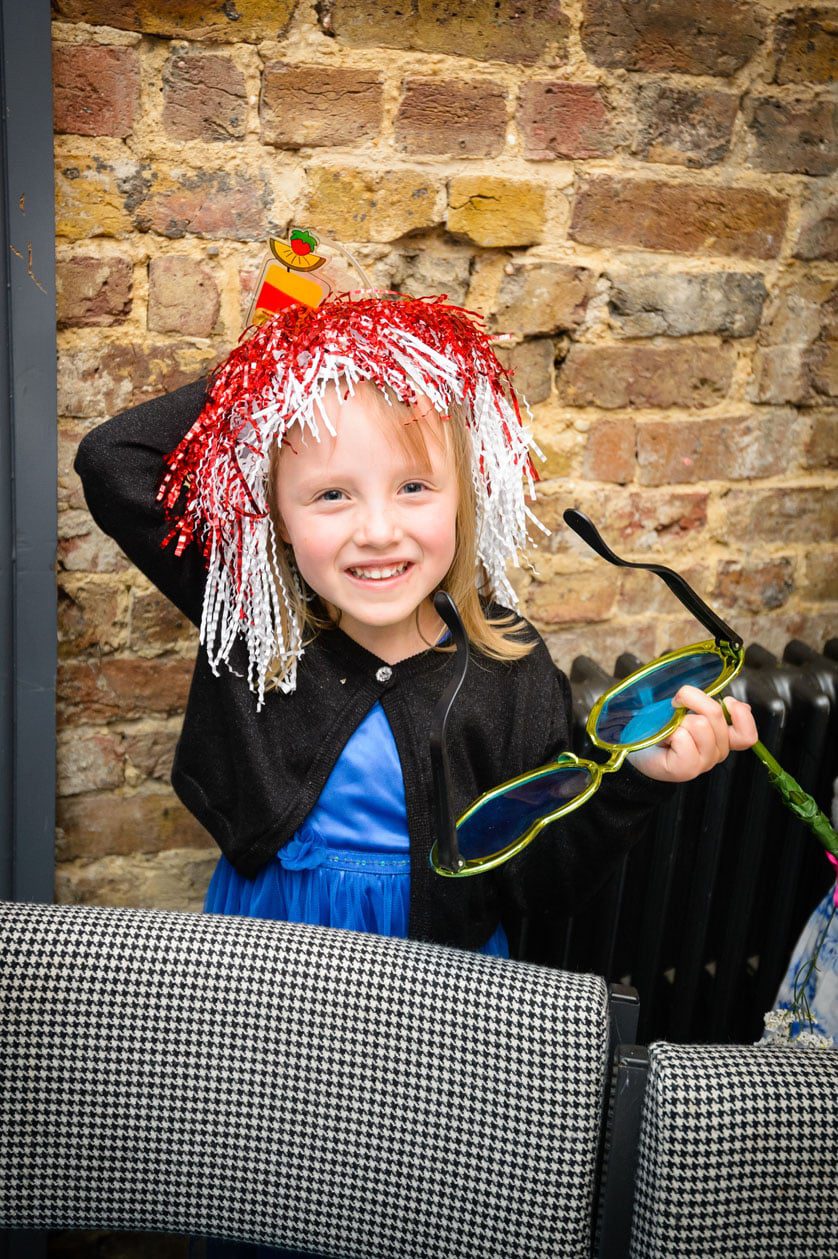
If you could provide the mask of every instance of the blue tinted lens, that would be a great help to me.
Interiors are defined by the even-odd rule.
[[[689,684],[705,690],[716,682],[724,669],[724,662],[718,654],[710,652],[699,652],[694,655],[663,663],[605,702],[596,722],[595,735],[601,742],[618,746],[637,743],[655,736],[667,726],[673,717],[672,699],[682,685]]]
[[[490,856],[500,852],[522,836],[538,819],[553,812],[580,796],[590,786],[591,776],[587,768],[570,765],[549,770],[537,777],[517,785],[483,803],[464,821],[457,826],[457,838],[462,857],[467,860]]]

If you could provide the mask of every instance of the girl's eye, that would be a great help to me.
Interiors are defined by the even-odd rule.
[[[415,494],[423,491],[428,488],[424,482],[418,481],[412,481],[407,483],[402,487],[404,492],[411,494]]]
[[[336,489],[329,489],[318,495],[316,501],[335,502],[340,501],[343,496],[343,491]]]

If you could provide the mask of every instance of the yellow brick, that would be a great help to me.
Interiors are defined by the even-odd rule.
[[[236,0],[235,4],[208,4],[203,0],[148,0],[57,0],[57,13],[66,20],[79,21],[149,34],[190,40],[251,41],[280,38],[285,32],[294,8],[294,0]]]
[[[479,245],[490,247],[523,246],[539,243],[543,237],[545,206],[545,192],[543,187],[529,182],[493,177],[464,176],[451,179],[449,190],[448,228],[451,232],[465,236]]]
[[[315,228],[344,240],[384,243],[397,239],[408,232],[433,226],[443,219],[437,205],[437,189],[424,173],[407,170],[397,170],[383,173],[335,168],[321,168],[310,173],[306,216]]]
[[[83,155],[65,155],[59,158],[56,168],[56,232],[59,237],[75,240],[96,236],[126,236],[132,229],[131,219],[125,208],[123,196],[118,187],[117,173],[112,166]]]

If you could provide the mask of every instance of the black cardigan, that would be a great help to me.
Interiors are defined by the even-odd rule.
[[[240,874],[252,878],[293,835],[316,802],[341,749],[376,700],[380,700],[394,734],[404,778],[411,857],[410,936],[475,949],[489,938],[510,902],[521,912],[575,912],[643,832],[654,805],[671,791],[628,767],[606,778],[599,792],[580,810],[548,828],[521,856],[492,874],[448,881],[434,874],[427,859],[432,842],[431,777],[428,735],[431,714],[454,666],[452,654],[428,650],[392,666],[385,682],[377,678],[383,662],[337,628],[322,632],[304,648],[294,693],[268,692],[261,713],[246,682],[246,653],[239,639],[230,658],[240,677],[223,667],[213,676],[204,648],[199,648],[172,772],[172,786]],[[206,569],[197,547],[190,544],[179,558],[159,545],[167,529],[156,493],[163,470],[162,455],[175,447],[197,417],[205,397],[203,379],[127,411],[100,425],[81,441],[74,464],[95,522],[194,624],[200,624]],[[472,651],[467,678],[450,715],[449,736],[454,810],[460,813],[473,798],[500,782],[550,760],[569,746],[570,687],[532,627],[536,648],[523,660],[499,663]]]

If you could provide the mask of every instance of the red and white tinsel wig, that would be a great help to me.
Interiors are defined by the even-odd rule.
[[[525,503],[525,488],[534,499],[534,471],[530,451],[541,454],[522,421],[518,400],[477,316],[438,297],[415,298],[365,293],[328,298],[317,310],[297,305],[286,308],[253,332],[215,369],[201,415],[165,461],[167,467],[158,492],[171,526],[162,546],[175,539],[178,556],[191,541],[200,547],[208,570],[200,635],[214,674],[222,660],[230,669],[229,656],[238,633],[244,636],[248,657],[248,685],[263,706],[267,671],[278,660],[283,677],[281,690],[294,690],[303,636],[275,559],[277,543],[265,495],[270,451],[295,426],[319,440],[321,426],[334,433],[323,402],[327,387],[339,385],[351,395],[358,381],[369,381],[409,405],[423,395],[442,416],[453,402],[461,405],[469,429],[477,513],[477,552],[496,600],[514,607],[518,604],[504,568],[527,543],[527,520],[542,528]],[[279,609],[284,603],[290,634],[285,634]]]

